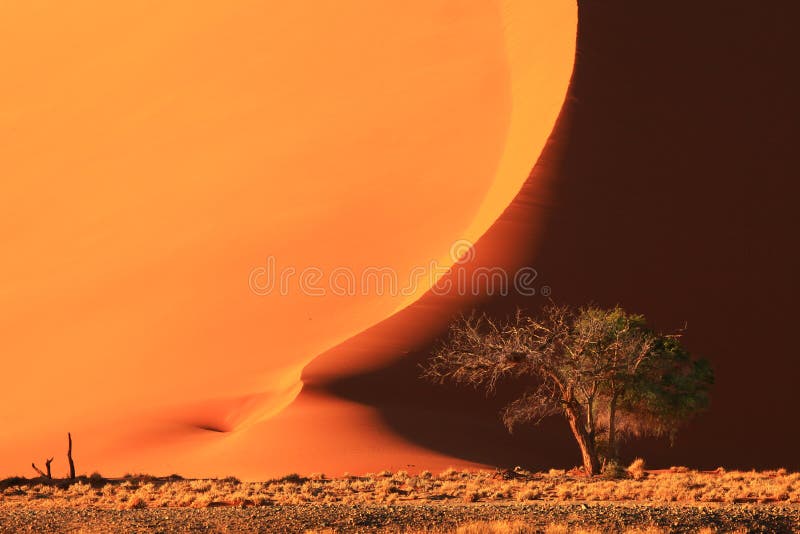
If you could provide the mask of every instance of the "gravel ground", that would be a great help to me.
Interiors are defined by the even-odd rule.
[[[0,532],[237,532],[292,533],[315,529],[331,528],[339,532],[377,532],[385,528],[396,530],[452,527],[469,521],[522,520],[532,525],[543,527],[551,523],[594,526],[611,533],[627,527],[658,525],[669,532],[682,533],[694,532],[701,527],[714,527],[724,532],[744,529],[749,532],[778,533],[800,531],[800,508],[793,506],[755,505],[729,505],[707,506],[625,504],[444,504],[386,505],[350,505],[318,504],[251,507],[215,507],[202,509],[180,508],[157,508],[130,510],[88,509],[54,509],[42,510],[20,509],[0,509]]]

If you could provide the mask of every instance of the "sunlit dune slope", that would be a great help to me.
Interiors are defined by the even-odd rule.
[[[363,467],[354,458],[371,458],[368,463],[404,462],[378,452],[391,450],[350,429],[320,425],[316,409],[381,433],[374,410],[308,395],[284,411],[300,389],[300,369],[316,355],[378,321],[426,290],[429,276],[404,286],[416,266],[428,268],[431,260],[451,261],[447,252],[455,239],[477,240],[515,195],[545,142],[561,106],[573,64],[576,10],[572,2],[459,2],[426,0],[389,7],[375,2],[196,3],[20,2],[0,4],[0,211],[0,354],[3,360],[0,444],[0,473],[25,473],[32,457],[56,455],[67,429],[74,432],[79,469],[100,469],[110,474],[134,470],[251,476],[307,469],[316,442],[336,436],[312,467]],[[371,266],[392,268],[405,291],[383,292],[357,287],[357,295],[335,296],[327,275],[340,266],[358,273]],[[450,460],[411,446],[386,431],[380,439],[433,461]],[[268,293],[269,272],[278,277],[287,267],[295,270],[283,295],[279,283]],[[309,267],[322,270],[322,278],[304,281],[315,289],[302,291],[300,272]],[[349,449],[349,461],[331,457],[331,451]]]

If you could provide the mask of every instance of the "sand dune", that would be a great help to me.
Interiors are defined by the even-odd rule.
[[[236,6],[224,12],[200,10],[187,22],[182,11],[92,12],[102,26],[79,11],[38,13],[31,7],[0,17],[4,49],[26,49],[31,54],[2,58],[19,83],[2,87],[2,132],[15,132],[0,144],[7,179],[2,182],[2,236],[9,260],[2,265],[2,351],[4,362],[0,471],[16,474],[33,458],[58,452],[67,428],[76,433],[79,466],[111,473],[139,470],[259,478],[292,471],[366,471],[473,464],[575,465],[578,456],[561,421],[508,436],[495,417],[502,398],[488,402],[472,392],[435,388],[418,380],[418,364],[454,313],[478,305],[497,313],[540,306],[542,297],[445,297],[419,292],[397,298],[269,300],[242,291],[242,278],[269,253],[297,265],[392,265],[406,274],[416,262],[446,257],[452,239],[481,237],[469,268],[533,266],[559,302],[622,304],[669,330],[688,324],[687,345],[714,362],[718,379],[712,409],[680,436],[675,448],[646,442],[636,448],[653,465],[797,468],[792,317],[797,295],[795,128],[797,81],[792,77],[795,4],[756,7],[736,2],[621,2],[581,2],[576,71],[558,124],[528,180],[519,188],[542,148],[565,93],[573,53],[574,7],[550,2],[542,14],[523,1],[467,7],[422,2],[397,15],[358,9],[345,13],[289,8],[277,18]],[[354,54],[378,39],[387,39],[379,60]],[[80,22],[74,35],[57,23],[66,16]],[[318,42],[341,44],[321,58]],[[97,41],[115,44],[95,51]]]
[[[798,300],[796,232],[800,226],[794,204],[798,193],[795,125],[798,84],[791,67],[796,38],[789,11],[797,13],[797,4],[755,9],[743,3],[678,4],[660,5],[633,1],[580,3],[578,48],[575,72],[566,104],[550,142],[519,195],[476,246],[476,262],[470,267],[533,265],[558,302],[616,304],[647,315],[658,329],[673,330],[686,326],[688,348],[713,362],[717,377],[711,410],[687,427],[673,448],[664,442],[639,442],[625,454],[644,455],[653,466],[800,468],[796,452],[799,431],[791,421],[798,364],[794,361],[794,309]],[[431,341],[441,334],[451,314],[478,305],[496,314],[510,314],[518,305],[535,311],[542,303],[541,295],[446,300],[429,294],[421,301],[315,360],[303,373],[308,387],[376,409],[392,432],[419,446],[469,461],[545,468],[554,464],[568,467],[580,461],[565,424],[554,420],[509,439],[496,417],[502,398],[488,403],[473,391],[441,390],[417,380],[419,362],[427,356]],[[379,355],[380,365],[361,365],[363,351]],[[351,373],[336,373],[344,362],[354,362]]]
[[[277,269],[392,267],[402,281],[433,258],[449,262],[448,249],[455,239],[477,240],[515,196],[545,143],[561,107],[572,70],[576,12],[571,2],[412,2],[391,10],[371,2],[199,5],[189,2],[119,5],[89,0],[66,4],[7,3],[0,6],[0,65],[7,81],[0,89],[0,237],[5,251],[0,271],[0,352],[3,358],[0,449],[1,474],[25,473],[30,460],[59,453],[66,430],[73,432],[79,469],[115,474],[130,471],[259,477],[288,471],[383,468],[408,463],[448,465],[453,455],[432,452],[390,432],[378,409],[338,398],[316,388],[310,369],[307,389],[299,398],[301,370],[314,356],[387,317],[428,289],[424,280],[408,294],[310,295],[293,288],[288,296],[253,291],[251,277],[275,258]],[[353,361],[378,365],[379,350],[337,363],[337,377],[353,371]]]

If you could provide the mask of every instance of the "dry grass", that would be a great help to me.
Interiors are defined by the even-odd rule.
[[[756,472],[727,471],[723,469],[702,472],[683,468],[645,472],[643,462],[636,461],[629,469],[627,478],[616,480],[599,478],[589,479],[573,471],[552,470],[547,473],[446,470],[436,476],[425,471],[415,476],[403,471],[331,478],[318,474],[306,477],[292,475],[263,482],[241,482],[234,478],[185,480],[179,477],[158,478],[146,476],[131,476],[120,479],[105,479],[99,476],[83,477],[71,483],[64,481],[49,482],[41,479],[7,479],[0,482],[0,508],[96,507],[118,509],[154,507],[205,507],[222,505],[237,506],[310,503],[377,504],[437,502],[566,502],[581,501],[679,503],[800,503],[800,473],[790,473],[784,470]]]
[[[387,533],[408,534],[542,534],[607,534],[607,529],[579,526],[570,526],[562,524],[554,523],[542,528],[523,521],[481,521],[468,523],[452,528],[393,531],[387,528]],[[630,528],[620,531],[620,534],[666,534],[670,531],[655,526]],[[337,534],[337,530],[331,529],[309,530],[304,534]],[[718,531],[710,528],[702,528],[696,534],[723,534]],[[745,534],[741,531],[735,531],[725,534]]]

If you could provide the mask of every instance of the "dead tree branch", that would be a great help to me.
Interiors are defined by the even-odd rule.
[[[46,472],[42,471],[41,469],[37,467],[35,463],[31,464],[33,469],[42,477],[49,479],[52,479],[51,472],[51,464],[54,458],[50,458],[45,461]]]
[[[31,465],[34,470],[42,477],[50,478],[42,471],[42,470],[37,467],[35,463],[32,463]]]
[[[75,479],[75,468],[73,459],[72,454],[72,442],[71,433],[68,432],[68,447],[67,456],[69,467],[69,479]]]

